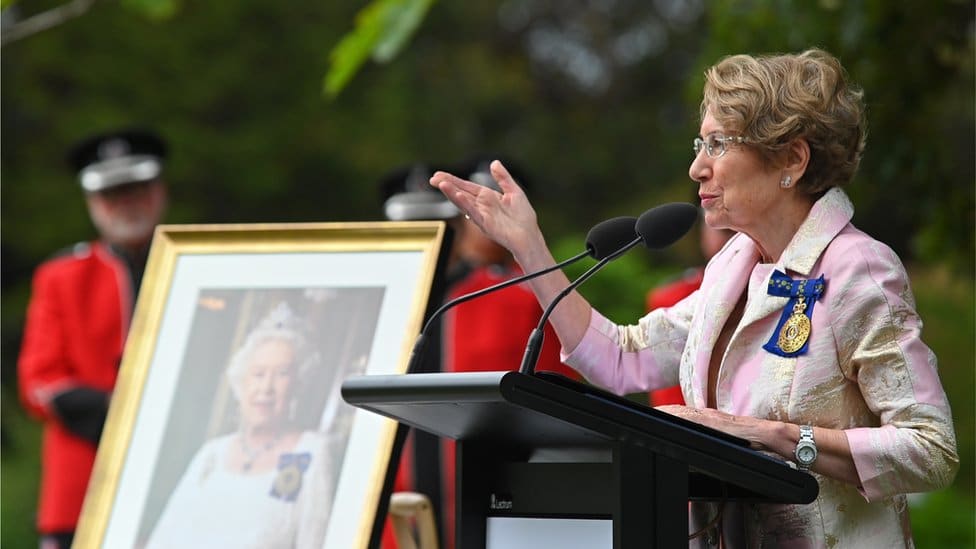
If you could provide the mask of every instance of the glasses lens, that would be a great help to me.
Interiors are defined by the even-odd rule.
[[[715,158],[722,156],[725,151],[725,141],[722,136],[715,134],[711,134],[707,136],[706,151],[709,156]]]
[[[693,149],[695,156],[699,155],[704,145],[703,139],[696,137],[693,141]]]

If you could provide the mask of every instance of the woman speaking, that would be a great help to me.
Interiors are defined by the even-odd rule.
[[[711,522],[719,527],[695,541],[714,540],[722,547],[912,547],[906,494],[940,489],[951,483],[959,464],[949,405],[939,379],[935,356],[921,339],[921,327],[905,268],[890,248],[852,226],[853,206],[841,187],[852,181],[864,148],[866,131],[861,92],[850,85],[838,60],[819,49],[792,55],[727,57],[707,71],[690,178],[695,182],[707,225],[737,232],[708,263],[700,289],[670,308],[654,310],[631,326],[617,325],[598,313],[576,292],[559,303],[550,319],[560,340],[566,362],[593,382],[619,393],[642,392],[679,383],[687,406],[667,406],[665,411],[747,439],[755,449],[770,452],[812,474],[820,484],[819,497],[809,505],[730,503],[723,506],[692,504],[692,528]],[[500,162],[491,168],[501,193],[440,171],[430,180],[488,235],[509,249],[526,273],[554,265],[531,206]],[[569,282],[559,271],[534,280],[531,287],[544,308]]]

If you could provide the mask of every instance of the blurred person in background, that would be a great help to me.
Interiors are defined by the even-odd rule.
[[[920,337],[922,327],[905,268],[894,250],[851,225],[854,208],[842,187],[853,180],[867,141],[863,92],[851,84],[839,60],[823,50],[811,49],[797,54],[725,57],[707,70],[689,177],[696,183],[707,225],[737,232],[708,263],[700,289],[671,307],[652,311],[632,325],[618,325],[600,314],[577,292],[560,302],[550,319],[560,339],[566,361],[590,381],[621,395],[680,383],[686,405],[662,406],[663,411],[731,434],[813,476],[819,484],[818,498],[808,505],[692,501],[690,522],[692,546],[749,547],[913,547],[906,494],[938,490],[951,484],[960,465],[951,411],[939,377],[936,356]],[[491,172],[501,192],[441,171],[430,180],[486,233],[510,250],[524,270],[536,271],[555,265],[532,206],[502,162],[492,162]],[[540,303],[547,305],[570,283],[564,273],[556,271],[529,282]]]
[[[28,411],[43,422],[41,480],[37,521],[41,548],[70,548],[79,517],[120,362],[127,332],[155,227],[163,217],[167,203],[167,188],[162,176],[166,145],[161,137],[150,130],[126,129],[93,135],[72,146],[67,157],[76,174],[99,239],[73,245],[43,263],[35,271],[18,366],[18,380],[21,399]]]

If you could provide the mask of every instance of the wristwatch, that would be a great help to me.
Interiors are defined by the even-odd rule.
[[[797,464],[797,468],[802,471],[808,471],[815,461],[818,455],[817,447],[814,438],[813,426],[804,425],[800,427],[800,436],[794,454]]]

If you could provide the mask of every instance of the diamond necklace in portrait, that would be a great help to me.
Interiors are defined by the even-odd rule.
[[[270,440],[254,448],[248,445],[246,441],[246,437],[243,433],[239,434],[239,445],[245,457],[242,463],[242,469],[246,472],[250,470],[259,457],[276,446],[281,438],[281,433],[279,432]]]

